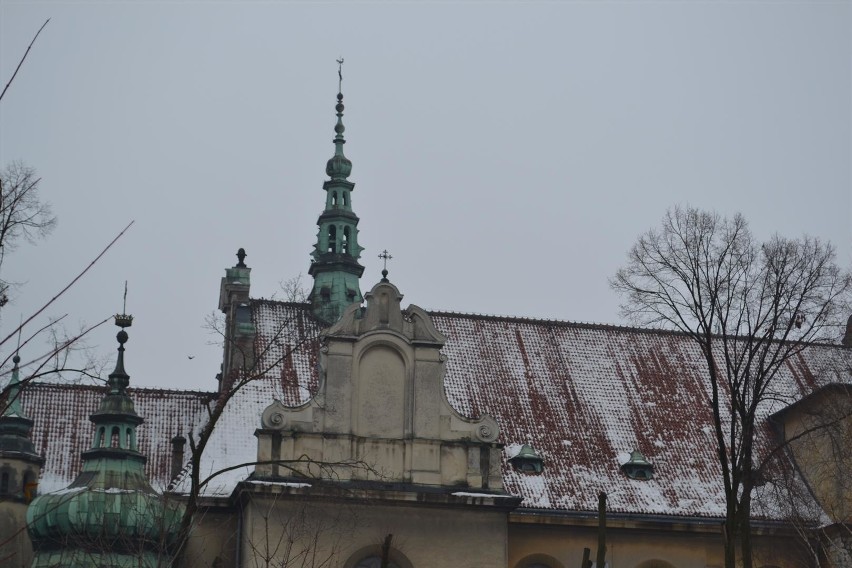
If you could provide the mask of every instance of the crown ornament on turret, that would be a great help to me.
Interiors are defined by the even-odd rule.
[[[342,121],[344,108],[342,89],[342,71],[343,57],[337,60],[338,65],[339,87],[337,97],[337,103],[335,107],[337,119],[337,122],[334,128],[336,134],[333,141],[335,148],[334,156],[328,160],[326,167],[326,172],[329,177],[333,179],[346,179],[350,175],[352,168],[352,162],[343,154],[343,145],[346,142],[343,135],[345,128]]]

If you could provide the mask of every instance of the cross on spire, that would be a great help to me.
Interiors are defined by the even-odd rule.
[[[342,94],[342,65],[344,61],[343,57],[340,58],[335,61],[338,63],[339,87],[338,92]]]
[[[377,257],[383,260],[382,281],[384,282],[388,282],[387,276],[388,274],[387,265],[387,261],[393,258],[391,254],[385,249]]]

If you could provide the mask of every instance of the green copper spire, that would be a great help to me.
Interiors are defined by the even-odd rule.
[[[116,325],[121,328],[117,335],[119,346],[115,370],[108,376],[108,388],[97,410],[89,418],[96,425],[91,448],[82,453],[83,469],[67,489],[37,497],[27,510],[27,522],[35,553],[32,568],[44,568],[56,566],[134,568],[153,568],[170,564],[169,560],[182,513],[179,505],[167,502],[152,489],[144,471],[146,457],[137,450],[136,429],[144,421],[135,411],[133,402],[127,392],[129,377],[124,368],[124,345],[129,338],[125,328],[132,324],[132,317],[123,314],[115,316]]]
[[[0,476],[0,490],[0,502],[10,499],[27,503],[34,494],[40,467],[44,461],[36,452],[30,434],[34,422],[23,413],[21,401],[22,385],[19,377],[20,373],[19,366],[20,358],[17,353],[13,358],[14,365],[10,382],[0,402],[0,464],[0,469],[5,470]],[[18,473],[11,477],[8,471],[9,465]]]
[[[334,323],[349,304],[363,301],[358,281],[364,269],[358,262],[363,249],[358,243],[358,218],[352,210],[351,196],[355,184],[347,180],[352,170],[352,163],[343,153],[345,127],[343,123],[342,62],[340,58],[338,71],[340,82],[335,109],[337,118],[334,141],[335,153],[326,165],[326,173],[331,178],[322,185],[326,193],[326,207],[317,222],[319,229],[309,272],[314,278],[314,283],[310,296],[313,312],[324,323]]]
[[[20,358],[17,353],[13,358],[13,364],[12,375],[6,393],[6,403],[2,413],[3,417],[19,417],[26,418],[21,406],[20,395],[21,387],[19,377],[19,366]]]

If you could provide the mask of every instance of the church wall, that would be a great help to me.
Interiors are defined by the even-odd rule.
[[[192,532],[181,564],[182,568],[226,568],[236,566],[238,538],[239,515],[234,509],[226,509],[208,508],[199,510],[195,517]]]
[[[790,441],[796,464],[819,503],[834,522],[849,521],[852,514],[852,482],[848,473],[852,467],[852,450],[848,441],[852,438],[852,396],[844,389],[840,392],[830,389],[812,397],[788,410],[784,415],[783,427],[785,439]],[[803,434],[809,430],[813,432]]]
[[[27,505],[22,502],[17,502],[9,500],[3,500],[0,504],[0,566],[11,568],[22,568],[30,566],[32,559],[32,547],[27,533],[25,529],[26,523],[26,513]]]
[[[608,527],[606,537],[607,550],[606,558],[609,565],[621,568],[671,567],[676,568],[722,568],[724,564],[721,535],[708,526],[709,532],[699,532],[695,526],[681,528],[682,532],[667,527],[641,529],[626,525],[622,528]],[[597,526],[548,525],[525,522],[509,524],[509,551],[508,568],[525,568],[529,562],[540,562],[552,568],[574,568],[580,565],[585,547],[591,550],[590,558],[594,561],[597,551]],[[789,536],[755,536],[755,567],[797,568],[812,565],[812,557]]]
[[[308,501],[285,497],[251,495],[246,503],[241,548],[241,565],[263,567],[281,564],[288,554],[293,558],[298,554],[310,555],[315,561],[306,563],[306,567],[325,566],[350,566],[358,562],[358,551],[368,556],[367,549],[377,550],[388,534],[392,534],[392,549],[414,567],[499,568],[507,565],[507,513],[496,510],[430,507],[418,503],[413,506],[389,505],[342,499],[335,503]],[[397,562],[401,568],[405,568],[405,562]],[[287,545],[292,537],[293,547]]]

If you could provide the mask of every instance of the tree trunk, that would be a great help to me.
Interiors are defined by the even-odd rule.
[[[606,493],[602,492],[598,495],[599,499],[598,511],[599,515],[598,540],[598,546],[596,560],[596,568],[604,568],[605,564],[606,546]]]
[[[740,517],[739,532],[741,552],[742,568],[752,568],[753,564],[753,551],[752,547],[750,518],[751,510],[751,487],[743,487],[743,495],[738,512]]]

